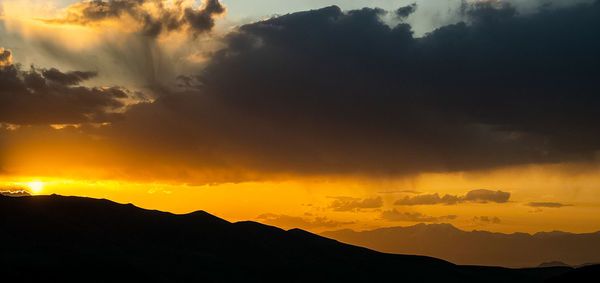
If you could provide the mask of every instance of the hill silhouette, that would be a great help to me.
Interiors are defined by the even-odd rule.
[[[208,282],[247,281],[277,281],[292,282],[305,281],[366,282],[388,279],[407,282],[541,282],[562,276],[567,280],[574,269],[570,267],[516,269],[476,266],[460,266],[431,257],[387,254],[345,244],[298,229],[285,230],[252,222],[231,223],[202,211],[181,215],[142,209],[129,204],[123,205],[106,200],[52,195],[14,198],[0,195],[0,241],[2,248],[0,255],[0,275],[9,282],[42,281],[82,281],[87,282],[126,281],[175,282],[204,281]],[[587,268],[585,274],[591,273]]]
[[[346,243],[367,247],[378,251],[392,253],[402,253],[426,255],[450,261],[459,264],[473,264],[512,267],[534,267],[544,263],[561,262],[565,265],[578,266],[593,263],[600,263],[600,232],[593,233],[577,234],[557,231],[549,232],[541,232],[533,234],[521,233],[506,234],[483,231],[465,231],[458,229],[450,224],[418,224],[413,226],[384,228],[367,231],[356,232],[348,229],[321,233],[322,236],[333,238]],[[551,266],[546,263],[545,267]]]

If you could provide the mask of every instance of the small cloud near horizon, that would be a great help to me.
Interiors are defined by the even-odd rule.
[[[0,195],[4,196],[15,197],[31,196],[32,195],[28,188],[23,186],[13,185],[15,186],[0,186]]]
[[[567,206],[574,206],[570,204],[566,204],[555,202],[530,202],[526,204],[528,205],[526,206],[541,208],[559,208]]]
[[[499,217],[495,216],[475,216],[473,219],[474,222],[480,222],[492,224],[497,224],[501,223],[501,219]]]
[[[358,212],[364,209],[375,209],[383,207],[383,201],[381,197],[369,198],[364,199],[349,197],[328,197],[335,199],[330,205],[329,207],[335,211],[342,212]]]
[[[496,191],[484,189],[479,189],[477,190],[471,190],[462,196],[446,194],[440,197],[438,193],[419,195],[412,197],[406,196],[405,198],[398,200],[393,204],[398,205],[409,206],[418,205],[433,205],[440,204],[453,205],[465,202],[486,203],[490,202],[499,203],[505,203],[509,201],[511,193],[498,190]]]
[[[256,219],[262,223],[279,227],[286,229],[297,228],[307,229],[322,228],[331,228],[338,227],[344,225],[353,224],[356,222],[345,222],[332,220],[326,217],[320,217],[318,216],[313,219],[295,216],[286,215],[280,214],[267,213],[259,215]]]
[[[423,214],[419,212],[402,212],[395,209],[384,211],[381,214],[381,218],[389,221],[420,222],[438,222],[446,220],[453,220],[458,217],[455,215],[449,215],[436,217]]]

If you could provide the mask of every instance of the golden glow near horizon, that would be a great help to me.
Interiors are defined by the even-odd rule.
[[[37,194],[41,193],[44,188],[44,182],[38,181],[34,181],[26,183],[26,186],[30,189],[33,194]]]
[[[97,180],[48,178],[43,181],[22,182],[35,193],[69,195],[108,199],[121,203],[132,203],[142,208],[155,209],[181,214],[203,210],[229,221],[256,221],[288,229],[298,227],[314,232],[343,229],[367,230],[385,227],[414,225],[421,222],[432,223],[450,223],[463,230],[485,230],[508,233],[519,232],[535,233],[541,231],[561,230],[571,232],[594,232],[600,230],[600,210],[600,194],[596,189],[600,182],[600,176],[595,171],[583,172],[576,174],[565,173],[564,165],[517,167],[484,172],[467,172],[436,174],[424,174],[408,178],[377,179],[360,177],[307,177],[277,181],[265,181],[198,185],[173,182],[147,182],[119,180]],[[503,203],[493,203],[465,202],[452,205],[445,204],[402,206],[393,204],[398,200],[407,197],[437,193],[461,196],[471,190],[483,188],[511,192],[510,201]],[[335,207],[335,200],[353,200],[379,199],[383,203],[378,207],[343,210]],[[393,211],[416,218],[391,220],[382,216],[385,211]],[[561,203],[564,207],[531,206],[531,203]],[[3,177],[0,182],[11,178]]]

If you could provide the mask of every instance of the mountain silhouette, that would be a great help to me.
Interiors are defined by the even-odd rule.
[[[180,282],[201,281],[206,282],[265,281],[302,282],[310,281],[363,282],[390,280],[405,282],[542,282],[563,276],[561,280],[569,280],[570,274],[577,270],[570,267],[560,267],[517,269],[477,266],[459,266],[443,260],[421,256],[386,254],[346,244],[298,229],[285,230],[252,222],[231,223],[202,211],[181,215],[139,208],[129,204],[119,204],[106,200],[52,195],[19,198],[0,196],[0,242],[2,246],[0,254],[0,276],[8,282],[42,281],[115,282]]]
[[[511,267],[531,267],[538,266],[543,263],[560,262],[575,266],[592,263],[600,263],[600,232],[581,234],[576,234],[557,231],[549,232],[541,232],[533,234],[521,233],[506,234],[475,230],[470,232],[458,229],[450,224],[418,224],[413,226],[384,228],[368,231],[357,232],[349,229],[321,233],[321,235],[347,243],[367,247],[381,252],[425,255],[443,259],[459,264],[468,264],[489,265]]]

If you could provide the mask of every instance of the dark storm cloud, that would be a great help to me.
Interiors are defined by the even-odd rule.
[[[456,219],[457,215],[450,215],[442,216],[438,217],[430,216],[417,212],[401,212],[395,209],[384,211],[381,214],[381,218],[385,220],[392,221],[417,222],[438,222],[446,220],[452,220]]]
[[[143,34],[154,37],[162,33],[166,33],[186,29],[195,35],[210,31],[215,25],[214,18],[225,13],[226,9],[218,0],[205,0],[203,6],[197,9],[190,7],[185,7],[181,1],[175,1],[168,5],[164,0],[95,0],[87,2],[81,2],[74,4],[68,8],[68,12],[66,18],[43,20],[48,23],[87,25],[100,23],[105,20],[118,20],[125,16],[129,16],[139,23]]]
[[[151,151],[154,162],[198,169],[225,168],[237,180],[244,180],[252,172],[307,174],[363,174],[374,176],[485,169],[524,164],[592,161],[595,152],[600,149],[600,133],[597,129],[600,119],[600,85],[598,81],[600,73],[600,2],[541,11],[519,16],[512,7],[494,3],[465,4],[463,11],[470,21],[440,28],[421,38],[414,38],[410,25],[404,23],[391,27],[379,20],[385,12],[376,8],[342,12],[338,7],[295,13],[242,26],[223,39],[224,48],[214,53],[202,73],[182,74],[179,84],[189,90],[178,93],[166,93],[151,103],[143,103],[130,107],[122,120],[96,134],[108,136],[139,156]],[[32,79],[18,80],[1,86],[28,84],[31,90],[48,85],[44,77],[31,75]],[[485,201],[480,194],[463,196],[470,201]],[[14,112],[21,107],[5,108]]]
[[[402,7],[396,10],[395,13],[397,17],[403,19],[409,16],[410,14],[414,13],[417,7],[417,5],[418,4],[414,3],[413,4]]]
[[[40,70],[32,68],[27,71],[22,71],[19,65],[11,65],[0,67],[0,122],[22,125],[27,124],[72,124],[86,122],[105,122],[114,119],[116,115],[111,113],[125,105],[119,100],[127,97],[126,91],[116,87],[108,88],[89,88],[76,85],[82,81],[93,77],[95,73],[79,71],[64,73],[56,69]]]
[[[570,204],[566,204],[554,202],[531,202],[527,204],[528,206],[542,208],[560,208],[566,206],[571,206]]]
[[[522,164],[589,160],[600,146],[600,134],[595,130],[600,119],[597,77],[600,69],[599,54],[600,4],[569,7],[520,16],[510,7],[483,3],[465,7],[472,22],[443,27],[422,38],[414,38],[407,23],[389,28],[379,20],[382,10],[364,9],[345,13],[336,7],[292,14],[243,26],[226,38],[226,48],[216,53],[203,73],[197,76],[198,94],[165,97],[152,106],[184,112],[190,128],[204,129],[203,140],[224,139],[232,151],[240,151],[250,166],[278,170],[284,167],[295,171],[327,173],[358,172],[388,174],[479,169]]]
[[[329,207],[335,211],[350,211],[357,212],[363,209],[372,209],[381,208],[383,205],[383,201],[381,197],[370,198],[364,199],[348,197],[333,197],[335,200],[331,203]]]
[[[442,204],[451,205],[466,202],[488,203],[486,202],[504,203],[508,201],[510,197],[510,193],[501,191],[499,190],[495,191],[483,189],[473,190],[462,196],[451,195],[447,194],[441,197],[437,194],[439,193],[419,195],[411,197],[407,196],[405,198],[398,200],[393,204],[398,205],[403,205],[407,206],[416,205],[429,205]]]
[[[205,8],[196,10],[187,7],[184,11],[184,17],[189,24],[193,31],[197,33],[205,32],[211,30],[215,25],[214,21],[214,17],[223,14],[225,11],[225,7],[217,0],[206,0]]]

